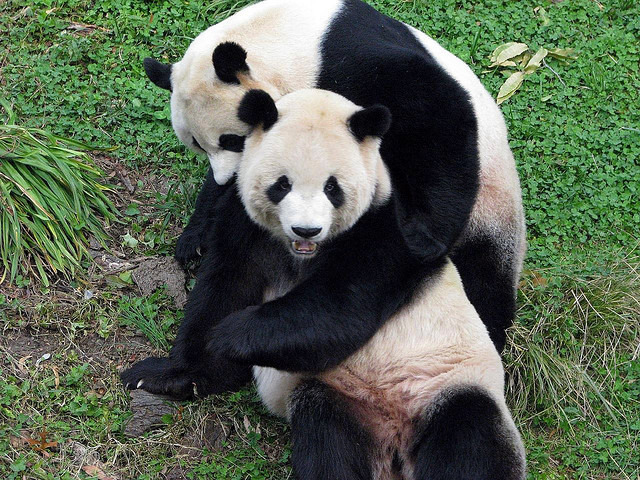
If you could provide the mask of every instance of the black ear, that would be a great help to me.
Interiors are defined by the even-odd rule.
[[[382,137],[389,129],[391,122],[391,114],[388,108],[381,105],[377,104],[370,107],[357,111],[349,118],[348,123],[350,129],[354,136],[361,142],[365,137],[370,136]]]
[[[143,64],[144,69],[149,79],[158,87],[171,91],[172,89],[170,75],[171,77],[172,66],[171,64],[167,65],[160,62],[152,58],[148,57],[144,59]]]
[[[268,93],[262,90],[253,89],[246,93],[239,106],[238,113],[239,119],[253,127],[257,126],[261,124],[265,131],[269,129],[278,119],[278,112],[275,103]]]
[[[212,59],[214,69],[217,75],[223,82],[239,84],[237,76],[238,72],[248,72],[249,68],[246,62],[247,53],[241,46],[233,42],[226,42],[218,45],[213,52]]]

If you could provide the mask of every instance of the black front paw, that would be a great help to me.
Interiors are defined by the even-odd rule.
[[[447,248],[442,242],[434,238],[424,219],[416,215],[404,219],[401,223],[401,230],[404,240],[412,255],[423,261],[429,261],[437,259],[446,254]]]
[[[197,372],[180,369],[173,366],[170,358],[164,358],[150,357],[135,364],[130,368],[121,373],[121,379],[126,389],[142,389],[151,393],[170,397],[177,400],[184,400],[191,399],[197,396],[201,397],[215,392],[215,387],[207,376]]]
[[[176,245],[175,258],[180,264],[183,267],[200,258],[206,250],[204,242],[204,228],[199,225],[188,226],[179,238]]]

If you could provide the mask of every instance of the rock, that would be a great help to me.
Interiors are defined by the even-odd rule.
[[[144,261],[133,271],[132,276],[133,279],[140,289],[143,295],[149,295],[158,288],[166,284],[166,293],[174,300],[175,306],[179,309],[183,308],[186,302],[187,296],[185,288],[185,278],[183,270],[174,258],[170,257],[162,257],[160,258],[150,258]]]
[[[130,394],[132,399],[130,407],[133,415],[127,424],[124,433],[130,437],[137,437],[156,427],[164,425],[162,418],[165,415],[173,415],[177,409],[176,405],[161,397],[154,395],[143,390],[133,390]]]

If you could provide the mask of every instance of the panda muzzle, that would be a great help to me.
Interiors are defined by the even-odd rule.
[[[312,241],[306,240],[293,240],[291,243],[291,247],[295,253],[305,255],[309,255],[315,253],[317,248],[317,243]]]

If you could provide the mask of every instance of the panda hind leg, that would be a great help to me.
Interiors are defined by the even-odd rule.
[[[511,326],[515,316],[516,306],[516,288],[517,280],[514,273],[520,270],[522,260],[515,251],[510,251],[505,247],[499,245],[489,237],[466,239],[451,255],[451,259],[457,268],[463,283],[465,293],[488,330],[490,337],[498,352],[502,352],[506,341],[506,329]]]
[[[300,480],[372,480],[371,449],[371,439],[367,431],[358,422],[349,411],[348,407],[340,395],[325,384],[315,379],[305,381],[294,390],[290,400],[292,443],[292,465],[296,478]]]
[[[413,480],[523,480],[526,475],[524,451],[521,440],[508,412],[504,412],[487,392],[481,388],[473,386],[462,386],[441,393],[429,407],[417,428],[409,454],[409,460],[413,467]]]

